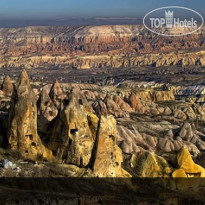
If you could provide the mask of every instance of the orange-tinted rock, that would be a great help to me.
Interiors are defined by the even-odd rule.
[[[175,99],[175,97],[173,91],[154,91],[153,93],[153,97],[155,102],[159,102],[170,101],[174,101]]]
[[[62,100],[66,97],[65,96],[58,81],[56,81],[53,85],[49,94],[49,95],[55,106],[59,109],[61,105]]]
[[[138,114],[139,113],[143,114],[145,112],[145,108],[144,107],[141,103],[140,99],[133,93],[129,96],[128,102],[132,108],[134,112],[135,110]]]
[[[118,104],[113,100],[111,96],[107,95],[104,100],[104,104],[105,103],[109,114],[111,114],[115,116],[116,117],[128,117],[129,115],[129,113],[122,109],[121,108],[123,105],[122,106],[122,102],[121,100],[121,104],[119,104]],[[118,101],[119,103],[119,98],[118,97]],[[121,107],[119,106],[121,105]]]
[[[13,85],[9,76],[7,75],[4,80],[2,86],[2,88],[1,88],[5,96],[12,96],[13,90]]]
[[[156,154],[149,152],[141,152],[138,156],[134,154],[132,156],[130,160],[131,166],[133,170],[134,170],[138,177],[169,177],[172,171],[172,169],[171,167],[164,158],[161,157],[156,155]]]
[[[179,190],[190,190],[195,189],[195,190],[199,189],[200,186],[204,184],[205,170],[204,168],[193,162],[191,155],[186,147],[182,147],[177,156],[177,160],[178,166],[179,168],[172,173],[172,177],[175,179],[176,187]]]
[[[115,95],[113,98],[114,102],[119,106],[122,111],[127,112],[132,112],[132,109],[129,104],[123,101],[119,96]]]
[[[31,88],[28,76],[24,69],[18,81],[16,90],[12,98],[12,103],[10,113],[9,112],[10,123],[8,135],[8,139],[12,150],[18,151],[23,158],[33,160],[39,160],[43,159],[52,160],[53,158],[51,151],[46,148],[42,143],[40,138],[37,132],[37,109],[35,96]]]
[[[4,93],[1,89],[0,92],[0,97],[5,97]]]
[[[147,30],[141,26],[137,25],[104,25],[100,26],[82,26],[73,28],[63,27],[58,28],[54,27],[29,27],[21,28],[1,29],[0,34],[2,38],[2,50],[0,67],[19,67],[23,65],[26,67],[39,67],[43,65],[59,65],[67,67],[86,68],[113,67],[129,67],[153,65],[157,67],[164,66],[178,65],[185,66],[205,65],[205,61],[203,55],[196,50],[199,48],[203,50],[205,46],[203,40],[204,30],[200,36],[200,32],[181,38],[174,38],[169,37],[165,40],[154,34],[148,34]],[[193,52],[184,52],[192,47]],[[181,52],[176,53],[176,46]],[[88,52],[90,56],[84,57]],[[108,55],[103,55],[103,53],[110,54]],[[26,56],[26,58],[22,58],[22,56]],[[153,41],[149,39],[156,39]]]
[[[90,161],[92,150],[96,136],[98,123],[98,117],[92,113],[88,103],[81,91],[76,86],[71,92],[68,100],[68,104],[60,114],[57,119],[53,129],[52,136],[49,143],[49,147],[53,150],[58,160],[63,161],[61,160],[80,166],[87,166]]]
[[[194,161],[192,159],[191,155],[186,147],[182,147],[177,156],[177,161],[179,169],[174,172],[173,171],[172,177],[178,178],[181,177],[205,177],[205,169],[202,167],[194,163]],[[181,171],[183,170],[184,172]]]
[[[48,94],[46,89],[42,89],[41,96],[40,94],[40,99],[39,104],[40,102],[40,107],[39,109],[42,115],[49,121],[51,121],[57,116],[58,112],[58,111],[54,104],[50,98]]]
[[[96,146],[96,151],[94,157],[94,164],[93,171],[96,176],[101,177],[130,177],[130,175],[126,171],[122,169],[121,164],[123,160],[122,153],[121,149],[116,145],[116,137],[117,133],[116,122],[113,116],[112,117],[111,115],[106,117],[102,116],[101,116],[99,124],[99,128],[95,146]]]

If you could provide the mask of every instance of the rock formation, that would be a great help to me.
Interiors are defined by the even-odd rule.
[[[164,39],[157,35],[148,33],[145,27],[138,25],[109,25],[105,26],[80,26],[44,27],[6,28],[2,28],[0,32],[2,52],[0,67],[19,67],[34,68],[44,66],[51,66],[53,65],[66,68],[69,67],[82,69],[102,67],[110,67],[114,68],[127,67],[125,68],[140,66],[153,66],[157,67],[164,66],[171,66],[175,65],[184,67],[197,65],[204,66],[205,62],[203,52],[205,45],[203,41],[204,35],[204,29],[192,35],[174,39],[171,36]],[[192,47],[192,52],[185,52]],[[179,52],[175,52],[177,47]],[[26,55],[26,58],[21,57]]]
[[[176,187],[175,189],[182,190],[198,190],[199,188],[200,187],[204,185],[205,169],[194,162],[189,151],[188,150],[184,145],[181,150],[178,152],[177,157],[177,167],[179,168],[172,173],[172,178],[174,179]]]
[[[155,151],[157,146],[157,138],[144,133],[142,134],[140,134],[137,130],[133,128],[132,130],[125,128],[127,127],[121,126],[119,126],[117,127],[118,131],[118,136],[117,140],[119,145],[120,143],[120,148],[122,149],[123,153],[129,154],[133,154],[141,152],[147,150],[151,151]]]
[[[6,134],[1,130],[8,129],[8,142],[12,150],[19,151],[23,159],[39,160],[44,159],[49,161],[55,160],[59,163],[70,165],[64,167],[74,167],[69,172],[73,176],[124,177],[136,176],[145,177],[175,177],[182,176],[186,177],[195,176],[204,176],[203,168],[195,164],[187,152],[190,152],[195,158],[205,150],[205,137],[203,125],[204,120],[205,106],[196,102],[187,101],[182,98],[175,100],[175,93],[177,97],[184,94],[180,90],[182,88],[160,84],[157,85],[150,82],[148,84],[128,82],[122,85],[126,87],[105,86],[101,86],[89,84],[61,84],[57,82],[53,84],[35,83],[30,84],[28,76],[24,70],[15,86],[12,97],[4,97],[4,93],[0,97],[0,117],[1,121],[0,130],[0,137]],[[9,119],[8,128],[6,122],[10,102]],[[180,153],[178,159],[178,163],[176,163],[176,152]],[[179,151],[184,150],[183,146],[187,147],[188,151]],[[7,141],[2,137],[0,140],[4,139],[3,145]],[[4,83],[9,82],[8,77]],[[190,87],[190,92],[192,95],[193,91]],[[197,90],[197,97],[199,92],[204,92]],[[5,89],[10,87],[4,85]],[[35,92],[31,86],[35,87]]]
[[[101,116],[99,123],[99,128],[96,140],[96,147],[94,164],[93,169],[94,174],[99,177],[128,177],[130,176],[126,171],[122,169],[121,164],[123,161],[122,153],[120,149],[116,144],[116,137],[117,133],[116,122],[113,116],[106,116],[108,117]]]
[[[84,167],[87,166],[90,160],[94,143],[96,136],[97,129],[98,123],[98,117],[91,112],[91,109],[87,101],[84,96],[78,88],[74,88],[71,92],[69,97],[68,104],[61,112],[59,116],[56,120],[52,134],[52,136],[49,143],[49,147],[55,154],[60,161],[64,160],[68,163],[76,164],[76,165]]]
[[[129,113],[133,111],[132,110],[129,104],[127,103],[117,95],[116,94],[113,98],[113,100],[119,107],[121,111]]]
[[[9,95],[9,97],[12,96],[13,90],[13,85],[9,76],[7,75],[4,80],[2,86],[1,90],[2,90],[4,95],[8,97]]]
[[[55,106],[53,102],[50,98],[50,97],[46,89],[42,89],[42,91],[40,96],[39,105],[39,109],[41,113],[48,121],[52,121],[57,115],[58,114],[58,110]]]
[[[37,130],[37,109],[35,97],[34,93],[31,88],[28,76],[24,69],[18,81],[16,90],[12,98],[12,103],[10,111],[10,120],[9,118],[10,123],[8,135],[9,143],[12,150],[18,151],[23,158],[33,160],[37,160],[41,159],[52,160],[53,158],[52,153],[42,144],[41,140],[38,135]]]
[[[129,96],[128,100],[128,104],[129,103],[133,110],[133,111],[137,111],[135,112],[139,113],[143,114],[145,112],[145,108],[144,107],[141,103],[140,99],[133,93]]]
[[[107,112],[110,114],[114,115],[116,117],[127,117],[129,116],[129,112],[131,112],[131,109],[128,104],[127,104],[119,97],[114,96],[114,99],[112,99],[112,97],[108,95],[107,95],[104,100],[105,106],[106,104]]]
[[[50,138],[49,147],[60,161],[64,161],[68,163],[74,164],[81,167],[93,166],[93,171],[94,175],[101,177],[130,176],[127,172],[121,168],[121,164],[123,160],[122,153],[120,149],[116,144],[116,139],[117,133],[116,122],[113,116],[106,116],[108,117],[100,116],[100,122],[96,115],[92,113],[92,109],[89,104],[85,97],[78,87],[74,87],[71,91],[68,98],[68,105],[62,110],[60,114],[56,119],[53,130],[51,140]]]
[[[170,177],[171,172],[172,174],[172,169],[165,159],[150,152],[141,152],[138,156],[134,154],[131,159],[130,161],[131,165],[132,168],[138,177]]]
[[[176,178],[189,177],[205,177],[205,169],[198,165],[194,163],[190,154],[187,148],[186,147],[182,147],[182,148],[178,154],[177,157],[177,162],[179,169],[178,169],[172,173],[172,177]]]
[[[65,95],[64,95],[59,83],[58,82],[57,80],[53,85],[49,94],[49,95],[53,102],[55,106],[59,109],[61,105],[61,103],[65,97]]]
[[[93,103],[92,106],[95,111],[96,114],[99,115],[107,115],[108,113],[107,107],[105,103],[101,100],[97,100],[99,101]]]

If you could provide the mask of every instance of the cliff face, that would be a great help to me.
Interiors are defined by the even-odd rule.
[[[56,66],[78,68],[113,67],[129,67],[149,65],[159,66],[182,65],[180,66],[205,65],[205,60],[203,56],[205,45],[203,41],[204,35],[204,29],[199,33],[181,37],[163,37],[148,33],[144,27],[140,26],[134,26],[124,25],[122,26],[95,26],[73,27],[31,27],[6,29],[0,29],[0,47],[1,53],[0,58],[1,62],[0,67],[28,67],[26,68],[45,66],[51,65]]]

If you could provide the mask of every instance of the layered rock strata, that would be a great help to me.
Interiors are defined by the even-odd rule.
[[[188,36],[184,36],[177,38],[170,37],[162,38],[154,34],[150,34],[143,26],[135,25],[115,25],[109,26],[56,27],[36,27],[14,28],[4,28],[0,29],[0,46],[2,53],[0,56],[0,67],[21,67],[32,68],[52,66],[67,68],[76,68],[81,69],[88,68],[111,67],[115,68],[124,67],[133,67],[150,65],[155,67],[164,66],[169,66],[178,65],[183,67],[196,65],[203,66],[205,65],[204,53],[205,45],[203,40],[204,36],[204,27],[201,31]],[[176,47],[179,50],[176,52]]]

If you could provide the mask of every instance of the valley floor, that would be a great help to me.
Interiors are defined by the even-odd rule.
[[[76,179],[77,186],[83,186],[82,190],[74,189],[73,193],[67,193],[68,201],[62,201],[58,190],[52,190],[59,198],[55,204],[82,204],[86,203],[105,204],[113,200],[113,203],[130,204],[134,196],[135,204],[189,204],[200,203],[204,202],[205,149],[205,67],[185,68],[178,67],[166,68],[143,67],[128,69],[111,69],[67,70],[55,68],[45,69],[0,69],[1,78],[0,107],[0,177],[7,177],[5,183],[12,184],[8,179],[14,177],[12,188],[4,186],[0,195],[9,192],[13,193],[18,186],[20,193],[23,189],[18,183],[18,178],[24,183],[32,184],[33,179],[39,180],[56,179],[65,179],[55,183],[65,191],[68,184],[68,190],[71,182]],[[101,191],[100,196],[93,196],[91,184],[95,184],[96,190]],[[17,167],[5,167],[5,159],[13,163]],[[130,191],[125,198],[119,197],[125,188]],[[117,197],[109,193],[119,191]],[[32,187],[28,187],[29,196],[32,191]],[[82,199],[76,199],[77,191]],[[48,198],[52,201],[52,196],[48,194]],[[150,196],[145,195],[151,192]],[[159,198],[155,200],[158,194]]]

